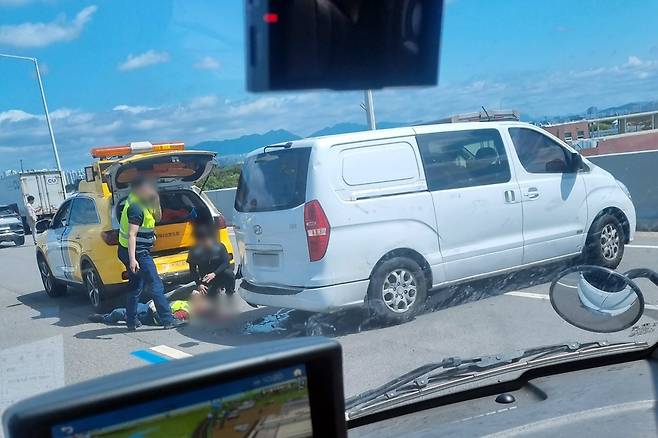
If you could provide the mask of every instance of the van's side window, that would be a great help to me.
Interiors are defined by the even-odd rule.
[[[473,130],[454,131],[416,135],[425,171],[428,186],[430,190],[442,190],[510,182],[511,175],[506,153],[499,131],[495,129],[479,129]]]
[[[563,173],[569,170],[570,155],[568,151],[556,142],[547,136],[533,130],[525,128],[510,128],[509,131],[511,137],[520,161],[525,170],[530,173]]]

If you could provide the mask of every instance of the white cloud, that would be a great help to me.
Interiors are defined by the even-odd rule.
[[[5,45],[23,48],[34,47],[44,47],[56,43],[70,41],[78,37],[97,10],[96,6],[92,5],[83,9],[77,14],[73,20],[67,20],[65,16],[61,16],[50,22],[46,23],[35,23],[29,22],[13,25],[0,25],[0,45]]]
[[[194,64],[194,67],[198,69],[213,70],[217,70],[220,68],[220,64],[218,60],[210,56],[206,56],[206,57],[201,58],[198,62]]]
[[[196,109],[211,108],[217,104],[218,100],[217,96],[211,95],[202,96],[192,99],[187,106],[192,109]]]
[[[170,60],[170,56],[168,52],[158,52],[152,49],[137,55],[130,54],[126,60],[118,65],[118,69],[121,71],[128,71],[143,68],[149,66],[168,62]]]
[[[205,140],[233,138],[248,134],[265,132],[272,129],[284,129],[303,136],[325,127],[342,122],[365,124],[365,115],[360,107],[362,92],[309,92],[303,93],[253,96],[243,99],[229,99],[224,96],[202,95],[183,102],[159,107],[119,104],[106,111],[87,113],[75,109],[59,108],[53,112],[55,133],[64,166],[68,168],[81,167],[90,161],[89,151],[91,147],[109,144],[124,144],[137,140],[183,140],[190,146]],[[542,70],[505,72],[498,75],[476,75],[461,82],[442,81],[438,87],[411,89],[393,89],[375,92],[375,108],[378,121],[401,122],[416,122],[434,120],[453,114],[476,111],[483,105],[487,108],[510,108],[519,110],[525,116],[561,115],[582,112],[591,104],[601,108],[637,101],[653,99],[654,90],[658,88],[658,60],[642,59],[640,64],[625,58],[616,65],[592,65],[582,70],[547,72]],[[16,109],[0,113],[0,148],[9,148],[1,161],[6,166],[12,166],[25,156],[25,146],[42,145],[29,155],[34,167],[43,167],[52,162],[46,126],[40,113],[32,114]]]
[[[15,109],[11,109],[0,113],[0,123],[6,122],[11,123],[15,123],[38,118],[38,116],[28,113],[24,111]]]
[[[119,111],[129,113],[134,115],[139,114],[157,109],[157,108],[145,106],[140,106],[118,105],[113,108],[113,111]]]
[[[628,65],[631,66],[640,66],[644,63],[643,62],[639,57],[635,56],[629,56],[628,59]]]

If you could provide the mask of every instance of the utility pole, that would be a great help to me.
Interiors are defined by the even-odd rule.
[[[60,175],[60,180],[64,197],[66,197],[66,182],[64,173],[63,173],[56,143],[54,133],[51,122],[41,77],[37,59],[33,57],[29,57],[5,54],[0,53],[0,57],[30,61],[34,64],[41,97],[44,110],[52,147],[56,163],[57,169]]]
[[[20,163],[21,173],[25,172],[24,171],[23,164],[23,159],[20,159]]]
[[[363,106],[362,106],[366,113],[368,129],[371,130],[376,130],[376,122],[375,118],[373,97],[372,90],[364,90],[364,102]]]

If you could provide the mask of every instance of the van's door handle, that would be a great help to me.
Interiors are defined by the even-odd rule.
[[[529,199],[535,199],[539,197],[540,195],[539,191],[537,187],[531,187],[529,188],[528,188],[525,194],[525,198],[526,197]]]
[[[76,240],[80,240],[81,238],[81,236],[79,235],[77,235],[72,237],[74,238],[72,239]]]
[[[505,202],[508,203],[512,203],[516,202],[516,195],[514,190],[507,190],[504,192]]]

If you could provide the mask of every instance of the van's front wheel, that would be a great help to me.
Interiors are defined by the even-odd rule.
[[[427,287],[425,277],[421,268],[414,260],[403,257],[394,257],[384,262],[376,269],[371,278],[368,290],[368,302],[371,312],[376,316],[390,323],[402,323],[410,320],[420,311],[424,304],[427,296]]]
[[[609,214],[605,214],[594,221],[589,234],[584,252],[587,263],[612,269],[616,269],[620,263],[623,256],[625,237],[622,225],[615,216]]]

